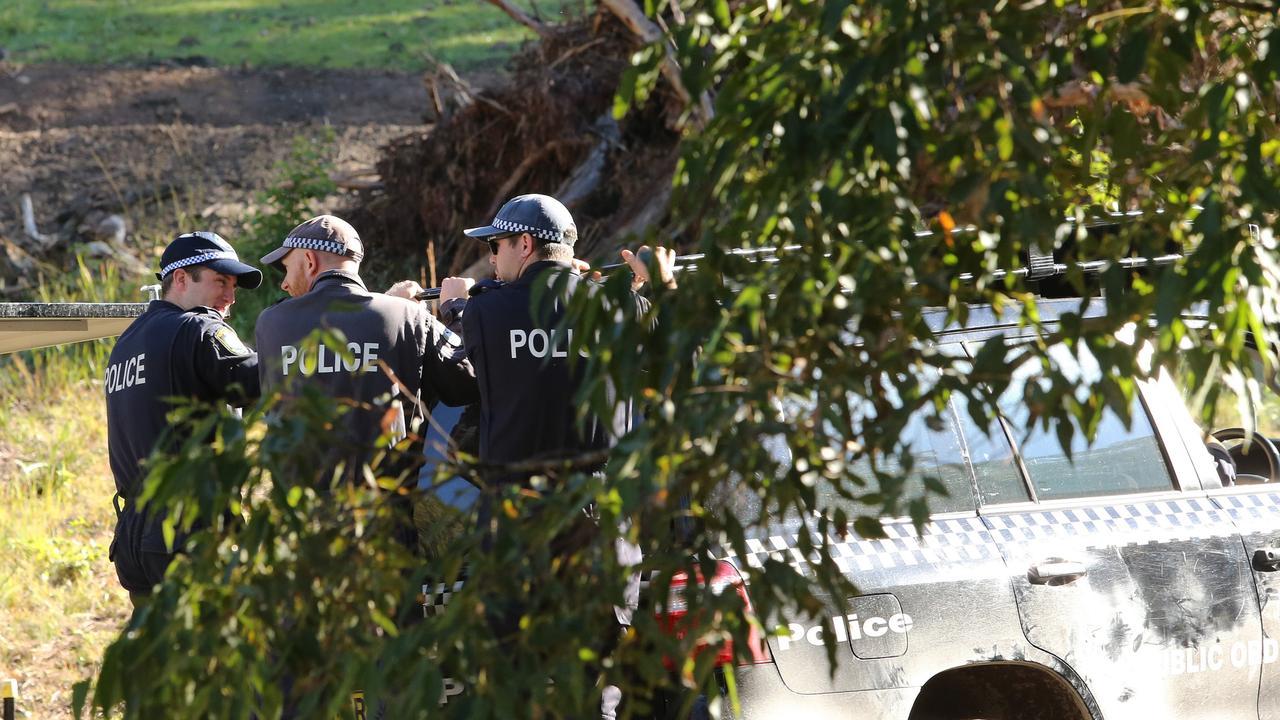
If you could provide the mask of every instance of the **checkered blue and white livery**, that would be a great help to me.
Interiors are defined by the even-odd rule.
[[[1029,551],[1043,551],[1046,545],[1064,549],[1083,550],[1185,541],[1233,535],[1236,531],[1228,515],[1207,498],[1187,498],[1156,501],[1089,506],[1082,508],[988,515],[984,516],[993,536],[1007,548],[1025,548]]]
[[[1230,536],[1237,532],[1229,514],[1205,497],[1111,504],[1069,509],[1055,509],[989,514],[978,517],[941,520],[929,523],[919,536],[910,522],[883,523],[887,539],[867,539],[852,535],[843,540],[832,539],[832,558],[843,572],[873,572],[943,564],[984,563],[1001,558],[1000,549],[1013,554],[1112,548]],[[803,573],[810,564],[797,547],[798,535],[792,534],[747,540],[747,553],[741,557],[726,547],[717,557],[759,568],[769,556],[789,563]],[[1280,528],[1280,508],[1268,517]]]
[[[451,585],[443,583],[433,584],[424,584],[422,588],[424,616],[431,617],[442,613],[453,595],[461,591],[466,579],[460,579]]]
[[[977,516],[935,521],[925,526],[923,535],[918,535],[910,522],[883,523],[887,538],[867,539],[851,534],[846,539],[831,538],[831,557],[842,572],[885,570],[950,562],[982,562],[1000,559],[998,552],[981,520]],[[788,563],[801,572],[807,571],[809,563],[798,548],[798,535],[794,533],[746,540],[747,554],[741,557],[730,548],[723,548],[716,556],[736,564],[740,561],[751,567],[762,567],[765,559],[771,556]]]
[[[1240,531],[1280,529],[1280,491],[1267,493],[1217,496],[1216,501],[1205,498],[1186,498],[995,514],[938,520],[928,523],[919,536],[910,522],[884,522],[885,538],[869,539],[852,534],[843,539],[831,538],[831,557],[842,572],[929,571],[940,566],[961,566],[1002,562],[1001,548],[1013,555],[1113,548],[1231,536]],[[747,553],[741,557],[727,546],[714,553],[717,558],[759,569],[770,556],[793,565],[800,573],[808,572],[810,563],[798,548],[798,534],[792,533],[745,540]],[[461,581],[452,585],[423,586],[426,614],[437,613],[462,586]]]
[[[1272,491],[1237,495],[1222,495],[1215,498],[1217,502],[1230,516],[1242,533],[1267,532],[1280,532],[1280,492]]]

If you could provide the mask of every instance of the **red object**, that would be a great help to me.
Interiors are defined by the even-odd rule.
[[[684,597],[684,589],[688,584],[688,573],[681,571],[674,574],[670,583],[670,593],[665,615],[660,612],[657,616],[668,632],[680,639],[684,638],[691,624],[688,620],[688,604]],[[727,561],[721,559],[717,564],[711,587],[714,593],[719,594],[731,586],[741,599],[748,615],[754,611],[741,576],[736,567]],[[751,659],[740,664],[758,664],[771,662],[771,655],[756,626],[752,625],[748,630],[748,648]],[[716,666],[734,663],[734,647],[731,639],[727,639],[716,656]],[[670,672],[675,669],[675,663],[669,658],[664,658],[664,664]],[[693,652],[695,656],[706,648],[706,643],[699,643]],[[695,568],[695,572],[700,585],[703,581],[701,571]]]

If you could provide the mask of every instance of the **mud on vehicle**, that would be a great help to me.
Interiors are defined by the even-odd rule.
[[[1022,383],[1038,381],[1033,367],[1018,371],[1000,403],[1001,416],[984,428],[976,424],[960,400],[952,400],[941,428],[927,426],[922,416],[910,424],[903,439],[917,461],[907,480],[922,485],[925,475],[941,480],[949,495],[931,498],[931,522],[918,534],[910,518],[882,519],[883,540],[850,535],[834,547],[833,559],[860,591],[855,597],[825,598],[829,617],[783,617],[788,634],[767,637],[767,650],[734,670],[743,719],[818,717],[949,720],[968,718],[1280,718],[1280,617],[1272,606],[1280,558],[1280,459],[1266,441],[1230,450],[1241,472],[1234,481],[1216,465],[1175,384],[1167,374],[1140,383],[1129,424],[1109,410],[1091,444],[1077,434],[1067,455],[1053,430],[1033,423],[1020,401]],[[985,341],[1019,337],[1018,315],[976,308],[965,328],[943,328],[944,313],[934,317],[941,352],[971,358]],[[775,525],[753,531],[746,556],[725,553],[719,571],[728,575],[771,556],[804,569],[793,518],[779,518]],[[1086,351],[1058,346],[1050,351],[1059,366],[1087,377],[1099,370]],[[1063,314],[1081,312],[1080,299],[1041,301],[1041,317],[1050,325]],[[856,514],[869,512],[828,490],[818,502]],[[756,517],[753,497],[729,497],[727,502],[745,517]],[[1095,300],[1084,315],[1103,314],[1102,300]],[[834,671],[827,660],[827,641],[835,645]],[[1219,433],[1224,439],[1239,438],[1240,430]]]

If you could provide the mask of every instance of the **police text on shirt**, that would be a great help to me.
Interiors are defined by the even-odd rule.
[[[351,357],[344,358],[322,344],[309,348],[300,349],[291,345],[281,345],[282,374],[288,376],[292,369],[304,375],[339,373],[373,372],[377,370],[379,343],[373,342],[359,343],[351,342],[346,345]]]
[[[104,378],[105,391],[109,394],[131,387],[145,384],[145,353],[140,353],[124,361],[110,364],[107,369]]]
[[[510,330],[510,341],[511,359],[517,359],[519,350],[523,349],[536,358],[544,358],[549,355],[554,358],[567,357],[567,351],[573,341],[573,329],[553,329],[549,331],[537,328],[527,331],[519,328]],[[582,357],[587,357],[586,348],[581,348],[578,353]]]

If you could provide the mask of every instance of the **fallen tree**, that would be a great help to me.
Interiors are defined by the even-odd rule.
[[[386,148],[378,169],[382,186],[354,214],[358,226],[387,241],[395,258],[422,258],[429,250],[442,274],[460,273],[482,257],[480,244],[464,241],[460,229],[488,221],[502,201],[517,193],[540,192],[560,197],[574,213],[580,232],[580,256],[611,255],[622,238],[665,217],[688,95],[670,71],[649,98],[621,120],[614,118],[615,97],[634,53],[644,50],[655,26],[643,28],[640,36],[632,26],[639,11],[629,1],[604,3],[588,15],[550,26],[528,17],[520,22],[537,28],[539,38],[510,60],[511,77],[493,87],[476,89],[443,66],[426,78],[437,121],[426,132],[405,137]],[[613,9],[632,8],[625,23]]]

